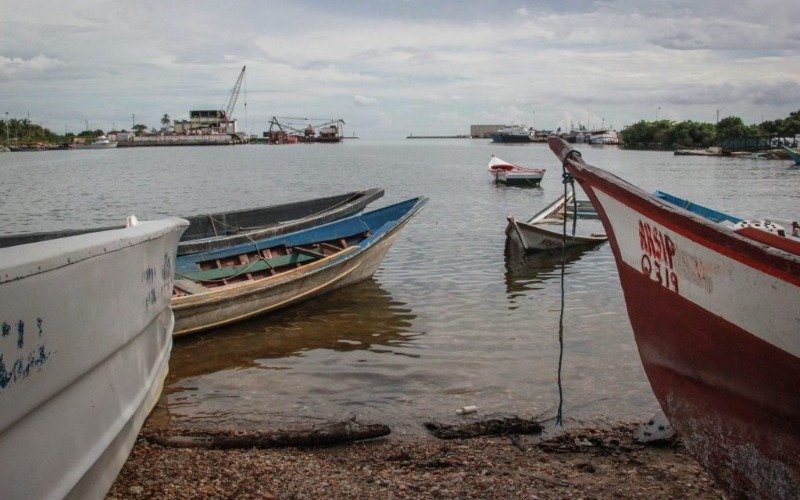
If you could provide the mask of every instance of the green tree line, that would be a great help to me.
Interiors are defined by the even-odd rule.
[[[90,140],[106,133],[101,129],[93,130],[85,130],[76,134],[71,132],[66,133],[62,135],[54,132],[48,128],[25,119],[10,118],[6,120],[0,120],[0,143],[8,145],[20,145],[36,143],[54,144],[71,143],[75,137]],[[148,127],[142,124],[137,124],[133,127],[133,131],[137,133],[142,133],[147,131]],[[163,124],[164,118],[161,119]]]
[[[706,148],[718,144],[722,141],[750,137],[769,137],[790,138],[800,133],[800,110],[788,114],[786,118],[763,122],[756,125],[745,125],[741,118],[731,116],[722,119],[716,124],[685,121],[676,123],[668,120],[660,120],[652,122],[640,121],[621,130],[621,142],[624,147],[635,149],[657,149]]]

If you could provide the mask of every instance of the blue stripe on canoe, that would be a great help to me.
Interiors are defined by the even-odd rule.
[[[653,194],[659,198],[679,207],[701,216],[712,221],[717,222],[729,221],[735,224],[743,220],[742,219],[696,204],[692,202],[661,191],[657,191]]]
[[[310,244],[318,242],[347,238],[368,231],[374,233],[371,237],[361,242],[359,246],[368,246],[377,237],[385,231],[417,212],[428,200],[423,197],[416,197],[379,209],[349,217],[311,228],[287,234],[207,252],[179,256],[176,260],[176,272],[182,274],[197,271],[196,262],[225,258],[248,252],[281,246],[291,247]]]

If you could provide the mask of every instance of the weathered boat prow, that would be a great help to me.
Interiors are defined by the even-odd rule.
[[[188,222],[175,218],[160,221],[134,223],[126,228],[98,231],[60,239],[60,233],[38,234],[39,242],[0,248],[0,302],[3,306],[0,350],[0,498],[103,498],[126,460],[141,426],[160,394],[167,371],[172,338],[173,316],[169,307],[177,242]]]
[[[796,387],[800,377],[800,256],[768,241],[779,237],[750,226],[738,230],[682,208],[638,188],[601,169],[588,165],[562,139],[550,138],[549,144],[569,173],[580,184],[600,214],[614,254],[631,323],[645,371],[659,403],[688,449],[708,470],[733,498],[795,498],[800,488],[800,394]]]

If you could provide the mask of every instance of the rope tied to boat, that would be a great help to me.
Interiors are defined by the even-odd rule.
[[[565,279],[566,257],[567,223],[567,210],[565,204],[564,213],[562,224],[561,269],[560,277],[561,293],[561,299],[559,321],[559,330],[558,334],[559,342],[558,381],[559,402],[556,420],[556,425],[563,427],[563,396],[562,373],[564,346],[563,334],[564,328],[563,324],[565,304]],[[578,210],[573,177],[567,172],[566,167],[567,162],[572,155],[581,156],[578,151],[572,150],[566,156],[562,166],[562,183],[564,186],[564,199],[566,200],[571,188],[573,196],[573,237],[575,234]]]

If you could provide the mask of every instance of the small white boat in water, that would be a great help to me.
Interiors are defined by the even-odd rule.
[[[529,219],[523,222],[518,220],[512,215],[507,218],[508,222],[505,232],[509,243],[522,249],[527,253],[552,250],[561,250],[562,248],[597,245],[604,242],[608,239],[596,211],[589,200],[574,200],[574,192],[567,195],[563,195]]]
[[[177,241],[188,223],[178,218],[138,223],[131,216],[128,227],[0,237],[0,325],[0,491],[0,498],[104,498],[127,458],[144,421],[160,395],[168,367],[174,320],[169,304],[172,290]]]
[[[105,149],[116,148],[119,142],[109,140],[106,135],[101,135],[96,138],[88,143],[80,144],[73,144],[70,146],[74,149]]]
[[[508,185],[517,186],[538,187],[546,170],[519,166],[507,162],[493,155],[488,164],[488,171],[494,178],[496,183],[500,183]]]

